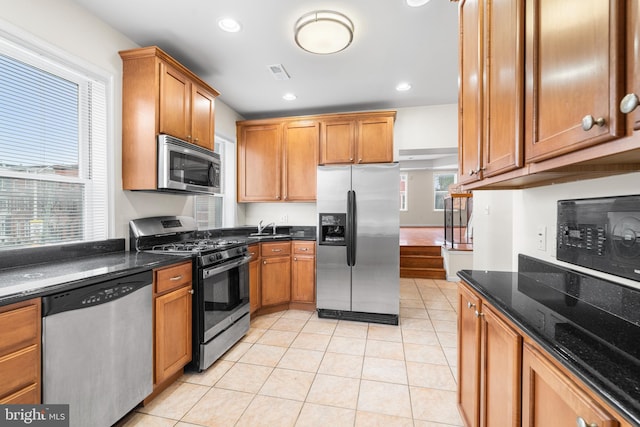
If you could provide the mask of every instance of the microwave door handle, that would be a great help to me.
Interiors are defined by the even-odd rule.
[[[209,163],[208,172],[208,180],[209,186],[215,186],[215,181],[214,183],[215,176],[214,171],[214,167],[212,162]]]
[[[251,260],[252,256],[248,255],[239,260],[234,262],[217,267],[208,268],[203,270],[203,278],[206,279],[217,274],[227,271],[247,263]]]

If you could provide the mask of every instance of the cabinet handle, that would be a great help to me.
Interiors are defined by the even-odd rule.
[[[476,305],[470,302],[467,302],[467,308],[471,309],[475,307]]]
[[[478,318],[482,316],[484,316],[484,314],[476,310],[475,311],[475,316]]]
[[[168,280],[173,281],[177,281],[182,279],[184,277],[181,275],[176,276],[172,277]]]
[[[283,250],[279,248],[274,248],[276,249],[271,249],[272,252],[280,252]]]
[[[191,289],[187,292],[190,292],[188,293],[193,295],[194,294],[194,290],[192,289]]]
[[[250,255],[253,256],[257,253],[254,252],[250,252]]]
[[[298,248],[302,251],[308,251],[308,248],[304,247],[302,248]]]
[[[629,93],[623,97],[620,103],[620,112],[627,114],[631,112],[640,105],[640,100],[635,93]]]
[[[595,118],[591,115],[586,115],[582,120],[582,128],[585,132],[591,130],[596,124],[599,128],[605,125],[605,120],[603,117]]]
[[[597,427],[599,426],[595,423],[587,423],[582,417],[578,416],[576,420],[576,423],[577,427]]]

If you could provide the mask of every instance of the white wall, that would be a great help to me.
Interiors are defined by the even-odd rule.
[[[117,51],[139,47],[134,42],[101,21],[80,6],[69,0],[0,0],[0,19],[26,33],[42,40],[49,44],[94,66],[113,76],[112,113],[113,121],[110,125],[109,148],[109,170],[113,171],[110,184],[110,197],[112,201],[112,211],[110,215],[109,237],[114,238],[128,237],[128,220],[136,218],[157,215],[193,215],[193,196],[123,191],[121,180],[121,147],[122,63]],[[217,99],[216,104],[216,132],[235,142],[235,121],[243,118]],[[209,82],[214,88],[216,82]]]
[[[505,190],[493,191],[473,191],[473,213],[472,217],[473,233],[473,268],[480,270],[512,271],[514,267],[513,260],[513,197],[514,191]]]

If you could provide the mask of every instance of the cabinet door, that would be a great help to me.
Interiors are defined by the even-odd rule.
[[[625,113],[629,112],[627,117],[629,124],[629,128],[635,130],[640,130],[640,108],[637,107],[640,103],[640,0],[632,0],[628,1],[627,18],[627,92],[621,104],[621,108]]]
[[[249,290],[250,312],[253,313],[261,307],[260,280],[260,266],[259,245],[255,244],[248,247],[249,253],[252,257],[249,263]]]
[[[160,68],[160,90],[159,133],[168,134],[187,141],[191,141],[190,124],[190,110],[191,84],[189,79],[182,73],[165,63],[161,63]]]
[[[355,155],[354,150],[356,127],[356,121],[346,119],[344,120],[335,120],[322,122],[321,127],[321,136],[320,159],[320,164],[348,164],[353,163]]]
[[[592,398],[550,362],[547,358],[532,347],[525,344],[523,352],[522,417],[522,427],[568,426],[583,425],[596,425],[600,427],[613,427],[619,425],[618,421],[596,404]],[[586,424],[578,422],[580,417]]]
[[[191,126],[192,142],[210,150],[214,150],[214,116],[215,96],[203,88],[193,83],[192,88],[191,101],[192,105],[191,114]]]
[[[284,201],[316,201],[316,179],[318,160],[319,138],[319,123],[315,121],[298,121],[287,123],[284,127]]]
[[[481,362],[482,371],[481,376],[480,409],[480,427],[520,427],[521,377],[521,354],[522,338],[516,331],[498,317],[487,305],[482,305],[482,339]]]
[[[155,298],[155,383],[159,384],[164,380],[182,369],[192,358],[192,301],[191,286],[187,286]]]
[[[282,303],[288,303],[290,300],[291,274],[291,258],[287,256],[262,258],[261,273],[261,300],[262,306],[272,305]]]
[[[480,337],[481,331],[479,317],[474,313],[481,311],[481,300],[459,283],[458,291],[458,407],[465,426],[470,427],[478,427],[480,414],[479,400],[480,392]]]
[[[526,6],[526,114],[525,155],[527,161],[532,162],[543,160],[617,138],[624,135],[624,120],[618,108],[623,88],[623,46],[622,37],[624,0],[529,0]]]
[[[356,154],[356,163],[386,163],[393,162],[393,118],[389,117],[383,117],[360,120],[358,120],[357,125]]]
[[[239,128],[238,153],[238,202],[267,201],[279,201],[281,197],[281,184],[282,168],[281,164],[282,154],[282,128],[280,124],[271,124],[267,125],[243,126]]]
[[[313,303],[315,302],[315,257],[306,255],[297,255],[293,254],[292,271],[292,288],[291,301]]]
[[[483,45],[482,41],[483,31],[483,11],[480,0],[461,0],[459,7],[459,24],[460,28],[459,45],[459,91],[458,100],[459,110],[458,133],[459,183],[466,184],[478,181],[482,176],[480,163],[481,159],[482,123],[482,87]]]
[[[484,65],[484,105],[485,121],[482,151],[483,155],[482,170],[483,178],[510,171],[523,166],[524,100],[524,32],[524,2],[509,0],[484,0],[484,10],[485,36],[483,41],[485,58]]]

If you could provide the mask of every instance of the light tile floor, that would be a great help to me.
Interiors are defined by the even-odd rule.
[[[456,406],[456,283],[429,279],[401,279],[400,326],[393,326],[368,323],[320,319],[312,312],[290,310],[254,318],[248,334],[209,369],[201,373],[186,373],[148,405],[137,409],[119,422],[117,426],[279,426],[400,426],[433,427],[462,426]]]

